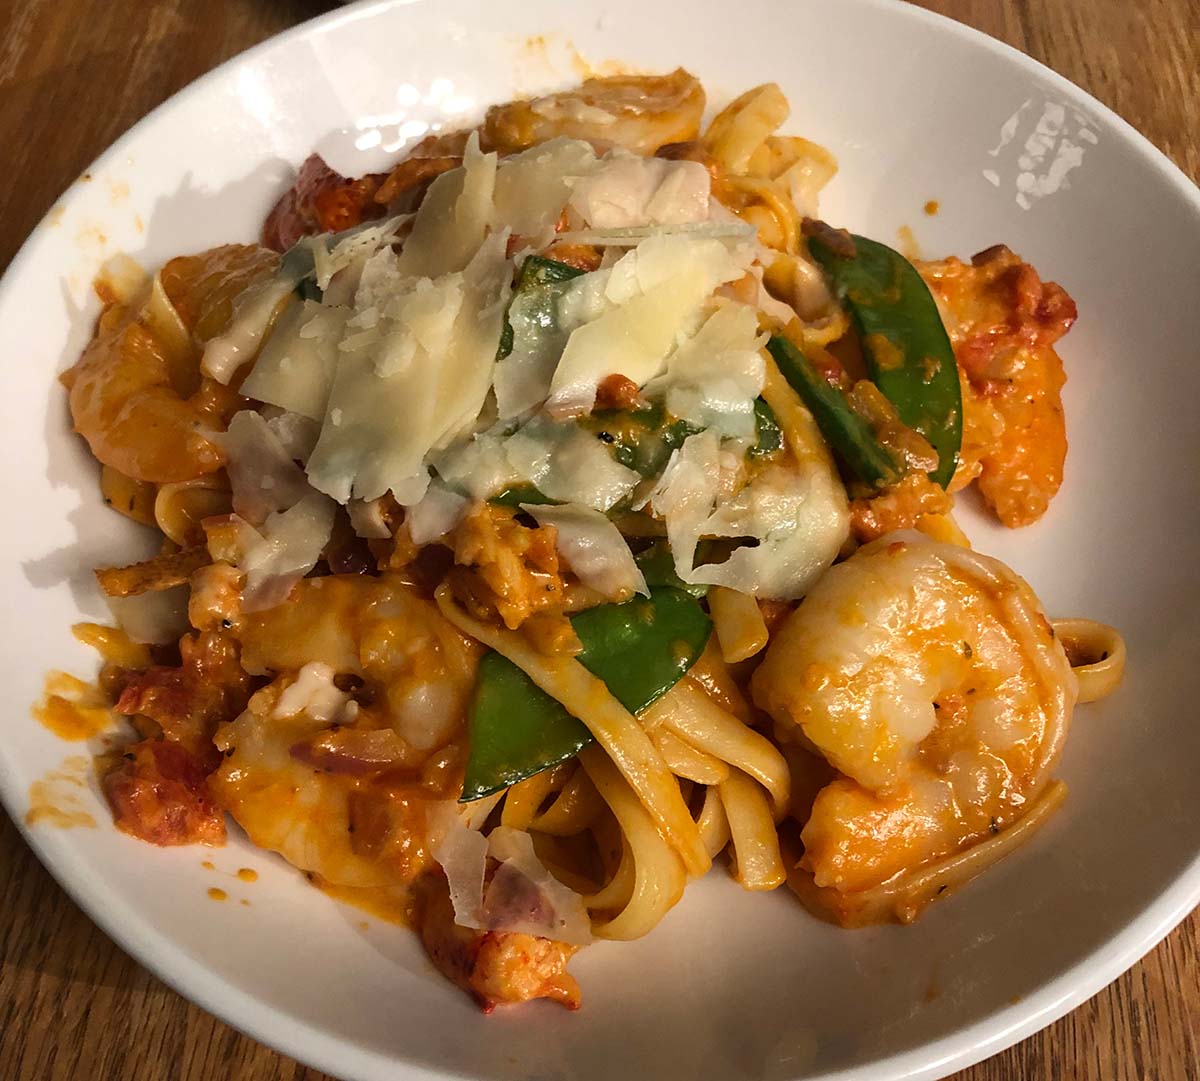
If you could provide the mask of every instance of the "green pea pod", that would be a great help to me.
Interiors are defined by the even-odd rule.
[[[518,667],[498,653],[490,652],[480,662],[476,691],[470,710],[470,749],[461,798],[464,802],[481,798],[573,757],[594,739],[588,729],[541,689]]]
[[[668,587],[684,591],[697,598],[704,597],[707,593],[709,587],[705,584],[694,584],[686,583],[677,575],[674,559],[666,540],[654,542],[635,557],[635,561],[642,573],[648,587],[653,591],[658,587]]]
[[[663,469],[672,451],[681,446],[688,436],[700,430],[683,420],[669,418],[660,404],[654,404],[633,410],[601,409],[579,419],[579,424],[607,445],[612,455],[620,464],[646,478],[656,477]]]
[[[768,349],[785,379],[796,391],[813,416],[826,440],[854,474],[863,482],[877,489],[894,483],[900,478],[900,470],[890,452],[879,443],[866,420],[853,411],[843,393],[824,378],[793,343],[779,336],[773,336],[768,343]]]
[[[962,435],[962,403],[958,371],[949,338],[931,293],[914,266],[887,245],[857,235],[850,237],[854,250],[816,235],[809,237],[809,247],[858,329],[871,379],[895,407],[901,421],[925,437],[938,455],[938,465],[929,478],[946,488],[958,464]]]
[[[584,647],[577,659],[604,683],[626,709],[638,714],[674,686],[701,654],[711,632],[711,622],[695,597],[674,588],[652,589],[651,596],[619,604],[599,606],[576,615],[571,621]],[[480,799],[572,757],[594,740],[587,728],[516,666],[497,653],[489,653],[481,662],[475,695],[470,711],[470,748],[461,801]]]
[[[518,294],[539,288],[544,295],[545,307],[545,318],[548,324],[554,322],[554,308],[562,291],[562,285],[585,273],[573,266],[532,254],[523,263],[514,287],[514,297]],[[513,329],[506,316],[498,348],[497,359],[503,359],[511,354],[513,346]]]
[[[520,483],[507,487],[489,498],[488,502],[494,505],[512,508],[519,508],[522,504],[535,505],[559,505],[561,501],[550,498],[540,491],[535,485],[528,483]]]
[[[753,457],[765,457],[780,450],[783,444],[782,431],[775,416],[768,403],[763,398],[756,398],[754,405],[757,438],[755,445],[750,448],[748,453]]]

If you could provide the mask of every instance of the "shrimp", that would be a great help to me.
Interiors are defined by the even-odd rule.
[[[277,256],[256,246],[227,245],[199,255],[176,258],[167,263],[141,296],[127,305],[118,302],[108,305],[100,317],[96,333],[76,364],[64,374],[74,426],[100,462],[138,482],[167,483],[185,481],[217,470],[225,457],[211,437],[244,402],[235,392],[200,374],[201,344],[225,329],[231,319],[235,300],[245,288],[262,280],[276,268]]]
[[[423,899],[420,911],[419,930],[428,955],[439,971],[473,996],[485,1012],[490,1013],[498,1004],[517,1003],[539,998],[551,999],[573,1010],[580,1007],[580,988],[565,966],[578,946],[521,933],[474,930],[457,925],[445,878],[433,873],[422,880],[418,893]]]
[[[804,851],[801,868],[809,877],[808,899],[840,922],[851,924],[889,914],[912,919],[912,907],[879,912],[879,889],[901,899],[906,878],[997,838],[1029,813],[1050,786],[1050,774],[1061,752],[1077,693],[1077,682],[1065,653],[1030,586],[996,560],[913,533],[893,533],[866,546],[827,573],[778,632],[752,682],[754,701],[775,719],[777,737],[819,752],[840,774],[819,792],[801,835]]]
[[[238,822],[256,846],[277,852],[294,866],[337,886],[359,888],[406,886],[431,863],[424,842],[427,807],[435,797],[417,782],[389,777],[387,770],[403,751],[391,730],[377,727],[372,711],[361,708],[331,683],[327,669],[315,676],[311,672],[281,677],[253,695],[245,712],[218,730],[213,743],[226,756],[207,783],[214,800]]]
[[[1065,379],[1062,362],[1053,347],[1076,319],[1075,302],[1057,283],[1043,283],[1034,269],[1003,245],[976,254],[969,265],[955,258],[920,264],[920,271],[941,307],[958,361],[963,388],[964,427],[962,460],[951,487],[962,488],[978,476],[979,491],[1002,523],[1014,528],[1040,519],[1061,484],[1067,444],[1061,392]]]
[[[247,671],[278,676],[252,698],[243,714],[217,731],[214,743],[226,756],[208,784],[214,796],[258,845],[281,853],[290,863],[337,886],[358,888],[404,886],[430,866],[425,842],[427,809],[462,788],[461,738],[480,651],[396,574],[373,578],[347,574],[305,579],[296,584],[286,605],[245,615],[234,605],[222,605]],[[338,688],[353,685],[353,696]]]
[[[495,106],[488,110],[481,135],[484,146],[507,154],[561,136],[586,140],[608,146],[620,146],[639,154],[651,155],[664,145],[696,139],[705,104],[705,95],[699,80],[682,68],[664,76],[618,76],[587,79],[577,88],[537,98]]]
[[[242,617],[232,633],[241,641],[243,665],[251,672],[294,672],[313,660],[325,663],[335,674],[363,679],[408,751],[405,764],[418,764],[427,753],[444,746],[461,731],[482,648],[461,635],[434,606],[394,574],[375,578],[348,574],[304,579],[296,584],[286,604]]]

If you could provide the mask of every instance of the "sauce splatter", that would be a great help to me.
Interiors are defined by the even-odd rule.
[[[236,877],[243,882],[248,883],[252,883],[257,881],[259,876],[255,870],[248,868],[241,868],[236,872]]]
[[[207,891],[207,895],[211,900],[218,901],[225,901],[229,897],[225,890],[215,887],[210,887]]]
[[[247,899],[242,898],[239,902],[241,906],[248,907],[251,905],[251,902]]]
[[[205,869],[211,871],[216,870],[215,865],[212,861],[206,860],[200,865]]]
[[[918,243],[911,227],[905,225],[896,230],[899,243],[899,251],[906,259],[915,260],[920,258],[920,253]]]
[[[935,216],[939,213],[940,205],[937,200],[929,200],[923,205],[924,213],[928,216]]]
[[[69,741],[81,741],[96,736],[114,724],[114,718],[109,708],[106,696],[95,686],[65,672],[52,671],[46,675],[42,699],[32,709],[34,718],[60,738]]]
[[[95,828],[96,822],[92,815],[84,809],[80,794],[86,787],[84,777],[89,767],[89,760],[83,756],[71,756],[64,760],[59,770],[52,771],[43,778],[30,784],[29,805],[24,821],[30,826],[42,823],[62,829],[77,828]]]

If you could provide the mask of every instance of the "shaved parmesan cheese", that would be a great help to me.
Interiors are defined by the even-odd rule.
[[[188,614],[189,587],[187,583],[164,590],[153,590],[124,597],[106,596],[105,600],[118,626],[135,642],[151,645],[176,644],[189,629]]]
[[[391,490],[403,505],[412,505],[424,495],[428,484],[427,456],[475,425],[488,394],[510,285],[510,271],[505,255],[506,233],[491,234],[462,271],[449,272],[437,278],[404,278],[394,257],[382,250],[365,267],[355,306],[362,309],[348,325],[373,324],[344,338],[319,442],[307,466],[312,485],[343,503],[352,495],[370,501]]]
[[[272,718],[279,719],[292,717],[302,713],[313,720],[327,723],[343,720],[348,707],[352,702],[349,694],[340,690],[333,682],[335,673],[333,668],[321,662],[311,662],[300,668],[294,681],[286,687],[278,699],[272,712]]]
[[[592,411],[599,381],[617,372],[641,386],[662,372],[668,353],[696,328],[704,302],[720,284],[741,277],[745,269],[742,256],[715,239],[676,236],[651,238],[622,258],[608,273],[604,296],[611,306],[603,314],[573,331],[553,376],[547,408],[553,415],[568,416]]]
[[[332,501],[313,491],[286,511],[270,514],[260,531],[245,525],[248,540],[239,556],[238,566],[247,576],[243,597],[243,611],[252,612],[272,607],[285,600],[295,583],[313,569],[331,535],[336,507]]]
[[[224,333],[209,340],[205,346],[200,365],[202,373],[226,385],[240,367],[252,359],[285,305],[294,301],[294,290],[300,279],[280,274],[246,290],[238,297],[230,326]]]
[[[506,257],[507,233],[492,233],[481,246],[464,271],[465,303],[455,324],[453,344],[441,359],[437,374],[441,387],[438,399],[433,446],[441,447],[476,424],[489,392],[507,304],[511,291],[511,269]]]
[[[605,513],[632,491],[641,479],[636,472],[621,465],[597,438],[572,424],[556,425],[542,417],[538,417],[505,441],[504,447],[509,463],[522,479],[532,484],[550,499],[563,502],[575,502]]]
[[[477,133],[473,132],[466,145],[463,166],[441,174],[433,181],[417,212],[411,232],[402,249],[399,266],[400,272],[407,276],[437,277],[450,272],[463,270],[483,241],[487,227],[493,216],[493,200],[497,169],[497,153],[481,154]]]
[[[462,520],[470,506],[470,501],[464,496],[450,490],[442,484],[432,483],[421,500],[409,508],[405,519],[413,544],[425,545],[444,536]]]
[[[463,927],[480,928],[483,920],[483,892],[487,863],[488,841],[477,829],[469,826],[459,812],[458,805],[447,801],[429,810],[430,851],[433,857],[441,866],[446,876],[456,924]]]
[[[263,409],[262,414],[269,427],[291,459],[302,464],[306,463],[314,448],[320,433],[320,423],[310,418],[269,406]]]
[[[328,289],[334,276],[353,265],[362,261],[381,248],[390,247],[404,225],[411,219],[412,215],[402,215],[380,222],[367,224],[339,235],[332,247],[328,247],[329,237],[323,236],[300,242],[311,246],[317,286],[323,291]]]
[[[677,573],[685,582],[724,586],[764,598],[793,600],[803,595],[836,556],[848,532],[848,511],[844,489],[828,457],[813,455],[795,464],[770,466],[732,493],[727,482],[737,460],[724,461],[718,434],[711,430],[689,437],[668,464],[650,500],[654,512],[664,518]],[[722,564],[694,565],[696,545],[701,537],[750,538],[758,545],[738,547]]]
[[[369,501],[351,499],[346,506],[351,525],[356,535],[365,539],[388,539],[392,535],[383,512],[384,501],[380,499]]]
[[[571,332],[582,324],[601,315],[606,307],[604,292],[608,279],[606,271],[585,275],[572,281],[525,288],[517,294],[509,308],[508,318],[512,333],[512,347],[508,356],[497,362],[493,378],[498,417],[505,421],[533,409],[547,398],[553,376]]]
[[[481,926],[489,930],[528,934],[582,946],[592,940],[590,920],[582,897],[554,878],[537,857],[529,832],[504,826],[494,828],[488,838],[488,856],[500,862],[483,895]]]
[[[725,304],[711,315],[697,333],[677,348],[668,359],[666,372],[646,387],[646,395],[653,399],[661,398],[668,412],[701,428],[714,428],[725,437],[752,440],[756,430],[754,403],[762,390],[765,368],[760,350],[765,336],[759,335],[757,312],[745,304]]]
[[[348,309],[329,307],[313,301],[290,304],[270,335],[251,371],[240,388],[242,394],[318,421],[323,418],[338,358],[338,346],[350,313]]]
[[[528,832],[498,825],[486,839],[470,822],[474,818],[484,818],[496,800],[476,801],[484,806],[482,815],[461,814],[457,805],[446,802],[430,810],[431,854],[445,872],[456,924],[466,928],[528,934],[579,945],[591,942],[591,924],[582,897],[555,879],[537,857]],[[497,864],[489,880],[486,874],[490,860]]]
[[[670,226],[636,226],[606,229],[577,229],[561,232],[557,238],[560,242],[588,244],[603,247],[634,247],[650,237],[685,236],[700,238],[750,241],[757,235],[754,227],[734,217],[730,220],[715,220]]]
[[[344,339],[319,441],[307,466],[311,484],[343,504],[354,494],[361,499],[376,499],[390,489],[405,488],[405,495],[422,495],[423,459],[433,440],[433,417],[438,388],[437,367],[441,358],[426,351],[407,316],[410,310],[419,320],[438,307],[461,309],[463,287],[461,275],[449,275],[437,282],[417,278],[406,292],[388,302],[393,315],[384,318],[376,328]],[[445,348],[449,345],[426,324],[427,342]]]
[[[522,509],[533,516],[540,524],[553,526],[556,530],[556,547],[570,568],[583,584],[592,588],[614,601],[628,600],[635,593],[649,596],[649,592],[643,575],[618,528],[598,511],[574,503],[560,506],[522,505]]]
[[[636,155],[616,149],[605,158],[601,168],[575,184],[569,203],[588,225],[598,229],[675,225],[707,221],[709,214],[710,175],[701,163],[690,161],[677,161]]]
[[[505,451],[503,438],[497,433],[484,432],[433,455],[433,462],[438,475],[451,487],[465,492],[476,501],[481,501],[525,479],[513,466]]]
[[[552,240],[562,212],[577,181],[594,173],[600,165],[590,145],[580,140],[557,138],[505,159],[499,167],[495,182],[493,228],[497,230],[509,229],[513,235],[522,237],[533,248],[542,248]]]
[[[819,212],[818,201],[819,193],[837,172],[838,167],[836,159],[828,150],[806,140],[796,139],[792,143],[803,145],[803,151],[792,166],[787,169],[779,179],[788,187],[792,201],[801,216],[816,217]]]
[[[261,525],[271,513],[289,509],[311,491],[306,477],[265,419],[255,411],[243,410],[231,419],[227,431],[217,437],[228,458],[226,468],[231,485],[234,511],[252,525]]]

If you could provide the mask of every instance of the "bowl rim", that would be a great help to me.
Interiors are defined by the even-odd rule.
[[[78,907],[119,946],[174,991],[256,1041],[338,1078],[373,1081],[396,1077],[398,1066],[412,1081],[443,1081],[468,1075],[397,1060],[321,1027],[298,1023],[291,1014],[234,986],[162,932],[145,925],[107,884],[72,857],[70,845],[47,842],[48,834],[32,830],[18,811],[14,779],[4,751],[0,747],[0,803],[41,864]],[[1056,1021],[1105,987],[1156,947],[1200,902],[1200,854],[1199,850],[1169,886],[1094,951],[1027,996],[937,1040],[890,1055],[865,1066],[820,1075],[809,1081],[933,1081],[998,1053]],[[997,55],[1093,111],[1112,127],[1192,208],[1200,228],[1200,188],[1162,151],[1132,125],[1084,89],[1018,49],[948,16],[896,0],[851,0],[867,12],[880,11],[924,25]],[[360,20],[368,20],[422,0],[358,0],[291,27],[235,55],[176,91],[126,130],[86,168],[95,174],[124,153],[127,145],[183,98],[218,80],[238,66],[311,35],[320,35]],[[56,199],[19,248],[0,279],[0,298],[14,288],[70,188]]]

